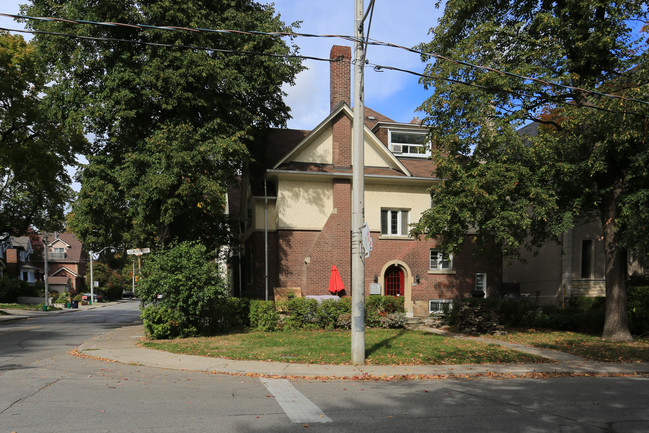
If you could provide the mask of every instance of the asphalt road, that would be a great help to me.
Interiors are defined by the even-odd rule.
[[[541,380],[457,380],[372,382],[335,380],[323,381],[264,379],[159,369],[74,357],[69,352],[82,343],[106,331],[138,321],[137,302],[118,304],[99,309],[0,323],[0,432],[289,432],[293,431],[366,432],[649,432],[649,379],[640,377],[596,378],[557,378]]]

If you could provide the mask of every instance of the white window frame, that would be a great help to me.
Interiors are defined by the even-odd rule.
[[[453,254],[444,254],[441,250],[435,249],[430,249],[429,264],[429,270],[434,271],[449,271],[453,270]],[[443,266],[444,261],[444,256],[447,256],[448,267]],[[435,262],[433,264],[433,255],[436,255]]]
[[[409,237],[410,209],[385,208],[381,208],[381,236],[404,237]],[[395,213],[397,218],[397,229],[395,233],[392,229],[392,220]],[[383,216],[385,211],[387,212],[386,231],[384,231]],[[402,233],[404,228],[404,224],[403,217],[405,213],[407,220],[405,222],[406,232]]]
[[[485,295],[485,299],[487,296],[487,273],[476,273],[475,276],[475,290],[478,291],[483,291]]]
[[[433,314],[434,313],[438,314],[442,314],[444,313],[444,309],[443,307],[445,303],[449,306],[448,311],[450,312],[453,308],[453,300],[451,299],[430,299],[429,302],[429,314]],[[438,308],[434,309],[433,308],[434,303],[435,304],[436,304]]]
[[[395,155],[402,156],[423,158],[427,158],[431,156],[430,144],[427,139],[425,144],[413,143],[393,143],[392,134],[405,134],[420,135],[427,138],[427,132],[402,129],[389,129],[388,132],[389,148]],[[418,152],[411,152],[412,149],[420,149],[423,148],[426,150],[422,153]]]

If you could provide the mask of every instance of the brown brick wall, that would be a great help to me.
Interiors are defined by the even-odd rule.
[[[352,159],[352,144],[351,146],[352,123],[351,119],[341,112],[333,121],[332,139],[333,143],[332,153],[333,165],[337,167],[351,167]]]
[[[366,291],[376,274],[383,288],[383,284],[381,272],[387,263],[396,260],[404,263],[409,267],[413,280],[418,273],[420,277],[420,283],[411,287],[412,301],[427,301],[431,299],[442,299],[453,298],[457,296],[469,296],[475,285],[475,273],[487,273],[487,281],[488,289],[491,294],[499,293],[501,278],[500,256],[491,259],[474,257],[474,247],[468,239],[462,251],[454,256],[453,261],[454,273],[429,274],[430,249],[437,247],[437,242],[431,239],[417,240],[379,239],[379,233],[372,233],[373,243],[373,250],[365,262]]]
[[[334,45],[330,52],[330,59],[334,60],[343,55],[344,60],[330,62],[330,110],[333,111],[333,108],[341,102],[344,102],[350,106],[351,84],[351,48],[347,46],[340,46]]]

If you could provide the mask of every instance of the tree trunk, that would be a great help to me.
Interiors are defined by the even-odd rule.
[[[605,268],[606,290],[606,303],[604,328],[602,338],[613,341],[633,341],[629,328],[628,318],[627,295],[625,283],[627,271],[627,259],[626,248],[620,246],[617,222],[617,199],[621,191],[621,185],[617,185],[609,194],[602,208],[602,217],[606,262]]]

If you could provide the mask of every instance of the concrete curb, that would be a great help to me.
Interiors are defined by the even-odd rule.
[[[649,364],[619,364],[599,363],[559,352],[516,345],[530,352],[561,361],[554,363],[524,364],[479,364],[471,365],[379,366],[323,365],[252,361],[245,361],[177,354],[141,347],[137,343],[144,338],[144,329],[142,325],[134,325],[121,328],[108,332],[82,344],[76,351],[80,356],[128,364],[177,370],[198,371],[220,374],[311,379],[359,379],[364,380],[474,378],[480,377],[501,378],[545,377],[549,375],[566,376],[588,375],[586,376],[642,375],[649,374]],[[502,342],[505,347],[510,344]]]

